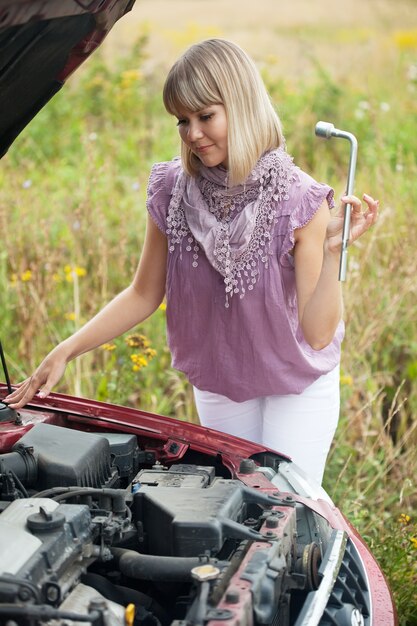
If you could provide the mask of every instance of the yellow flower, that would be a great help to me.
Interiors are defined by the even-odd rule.
[[[149,359],[153,359],[156,356],[157,352],[155,349],[151,348],[146,348],[144,352],[145,352],[145,354]]]
[[[58,283],[62,281],[62,280],[61,276],[57,273],[55,273],[52,275],[52,279],[53,281]]]
[[[147,366],[148,362],[145,356],[140,354],[132,354],[130,357],[131,361],[133,362],[133,366],[132,367],[133,371],[138,371],[142,368]]]
[[[89,83],[89,87],[95,89],[93,88],[103,87],[106,83],[106,82],[102,76],[97,75],[91,79]]]
[[[159,309],[162,311],[166,311],[166,309],[167,307],[165,302],[163,302],[159,305]]]
[[[75,312],[67,312],[69,313],[65,313],[64,317],[65,319],[70,321],[74,321],[76,318]]]
[[[137,334],[133,334],[128,336],[125,340],[126,343],[129,347],[134,348],[145,348],[149,347],[150,343],[146,336],[142,334],[138,333]]]
[[[410,541],[415,549],[417,549],[417,537],[412,537],[411,536]]]
[[[64,266],[65,278],[67,282],[72,282],[74,278],[74,276],[81,277],[85,276],[87,274],[86,269],[78,266],[74,266],[66,265]]]
[[[341,375],[340,378],[340,383],[341,385],[352,386],[353,384],[353,380],[352,376],[348,375]]]
[[[129,88],[136,82],[141,78],[141,72],[137,69],[133,69],[131,70],[127,70],[122,73],[121,78],[121,85],[122,89],[127,89]]]
[[[409,515],[403,513],[399,515],[398,521],[399,523],[404,525],[408,525],[410,523],[411,519]]]
[[[106,343],[101,346],[103,350],[111,352],[112,351],[116,349],[116,345],[113,343]]]
[[[32,278],[32,273],[29,269],[27,270],[21,274],[21,279],[23,282],[27,282],[31,280]]]
[[[407,30],[396,31],[394,34],[394,40],[399,49],[417,49],[417,29],[411,29]]]
[[[13,273],[10,278],[10,283],[11,287],[16,287],[18,281],[18,277],[16,273]]]

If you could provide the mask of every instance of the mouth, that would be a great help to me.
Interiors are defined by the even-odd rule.
[[[196,147],[196,151],[201,154],[205,153],[208,150],[212,147],[213,147],[214,144],[210,144],[210,145]]]

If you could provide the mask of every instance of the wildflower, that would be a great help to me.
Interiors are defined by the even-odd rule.
[[[23,188],[26,189],[30,188],[32,185],[32,181],[29,179],[28,179],[24,181],[22,185]]]
[[[18,277],[16,273],[13,273],[10,278],[10,286],[14,288],[15,287],[17,286],[18,281]]]
[[[122,73],[121,78],[121,86],[124,90],[129,88],[136,82],[141,78],[141,73],[139,70],[135,69],[133,70],[127,70]]]
[[[370,106],[369,102],[363,100],[358,102],[357,107],[354,113],[354,114],[357,119],[361,119],[365,118],[366,112],[370,110]]]
[[[101,346],[103,350],[110,352],[116,349],[116,345],[113,343],[106,343]]]
[[[31,280],[32,278],[32,273],[30,269],[28,269],[21,274],[21,279],[23,282],[27,282]]]
[[[64,317],[66,320],[73,321],[76,319],[76,316],[75,312],[69,312],[64,314]]]
[[[134,181],[132,184],[132,190],[134,191],[138,191],[140,189],[140,185],[139,181]]]
[[[391,107],[390,108],[390,104],[386,102],[381,102],[380,105],[380,110],[383,112],[389,112]]]
[[[142,334],[138,333],[137,334],[133,334],[128,336],[125,340],[126,343],[129,347],[134,348],[140,348],[144,349],[149,347],[150,343],[146,336]]]
[[[98,136],[96,132],[92,132],[88,134],[88,139],[93,142],[97,140]]]
[[[351,375],[341,375],[340,378],[340,383],[341,385],[352,386],[353,384],[353,379]]]
[[[148,362],[145,356],[137,353],[130,355],[130,357],[131,361],[137,365],[146,366]]]
[[[65,280],[66,278],[67,282],[72,282],[75,276],[80,277],[84,277],[87,273],[86,269],[78,266],[74,266],[66,265],[64,268],[65,276]]]
[[[394,40],[399,49],[410,49],[417,48],[417,29],[413,29],[411,30],[404,30],[398,31],[394,33]]]
[[[148,361],[144,355],[138,354],[135,353],[130,356],[130,358],[133,363],[132,370],[134,371],[138,371],[144,367],[148,366]]]
[[[146,348],[144,352],[147,357],[151,360],[152,359],[156,356],[157,352],[155,349],[151,348]]]
[[[104,76],[99,76],[97,75],[92,78],[89,83],[89,87],[92,89],[102,88],[106,86],[106,82],[103,77]]]
[[[411,519],[409,515],[403,513],[399,515],[398,521],[399,523],[404,525],[408,525],[410,523]]]
[[[411,544],[412,542],[413,548],[417,549],[417,537],[411,537],[410,540]]]
[[[162,311],[166,311],[166,309],[167,307],[165,302],[163,302],[159,305],[159,309]]]

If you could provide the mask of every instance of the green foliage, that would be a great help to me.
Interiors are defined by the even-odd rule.
[[[381,566],[396,593],[396,600],[398,607],[404,608],[399,620],[400,625],[410,625],[417,624],[417,604],[415,600],[415,592],[417,585],[417,527],[416,518],[412,519],[406,514],[400,514],[397,519],[388,518],[384,520],[384,540],[372,537],[369,543],[371,549],[378,552],[379,560]]]
[[[398,607],[401,624],[417,624],[413,599],[416,586],[416,431],[417,393],[416,274],[415,233],[417,229],[417,170],[415,97],[417,86],[413,49],[405,49],[384,72],[388,79],[382,82],[376,75],[366,83],[339,84],[317,63],[314,76],[306,83],[275,76],[273,66],[263,68],[264,76],[284,124],[289,150],[298,164],[335,187],[336,195],[343,195],[349,148],[340,141],[323,142],[314,137],[313,127],[320,118],[357,134],[359,145],[357,191],[375,193],[381,200],[381,218],[371,233],[349,252],[348,279],[344,287],[347,330],[342,363],[342,417],[325,476],[327,491],[366,538],[388,576]],[[0,287],[2,295],[2,333],[12,381],[28,376],[51,346],[76,329],[131,280],[140,254],[146,221],[146,184],[152,162],[171,159],[179,150],[175,121],[164,112],[161,100],[162,75],[147,69],[146,36],[142,36],[129,54],[110,67],[98,53],[40,113],[11,148],[0,169],[0,228],[5,235],[0,256]],[[165,334],[165,314],[163,308],[133,333],[144,337],[141,347],[128,345],[128,337],[119,338],[111,348],[97,350],[73,363],[58,390],[134,406],[188,420],[196,420],[191,391],[183,376],[171,369]],[[406,524],[397,521],[401,514],[411,517]]]

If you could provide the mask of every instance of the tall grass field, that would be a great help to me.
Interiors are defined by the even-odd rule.
[[[298,165],[335,188],[336,197],[343,195],[349,156],[348,142],[320,140],[313,135],[316,121],[323,120],[356,134],[359,144],[355,193],[368,192],[381,200],[380,218],[371,231],[349,250],[348,273],[343,287],[347,330],[343,348],[341,375],[342,413],[325,476],[325,489],[369,544],[390,583],[402,625],[417,625],[417,170],[417,5],[409,0],[329,3],[299,1],[303,10],[296,14],[296,3],[261,0],[257,21],[242,21],[247,2],[223,1],[224,17],[221,21],[220,0],[183,0],[178,3],[154,0],[164,18],[152,20],[153,2],[138,1],[134,11],[115,28],[102,48],[88,61],[24,131],[0,163],[0,226],[3,236],[0,251],[1,337],[13,383],[31,374],[48,350],[83,324],[131,280],[142,248],[146,218],[145,200],[148,176],[153,162],[170,159],[180,151],[176,122],[162,108],[161,89],[168,66],[190,43],[214,35],[234,39],[252,54],[259,66],[284,125],[288,149]],[[132,406],[190,421],[198,421],[189,385],[181,374],[171,368],[165,333],[165,312],[163,304],[151,318],[122,337],[73,362],[56,391]]]

